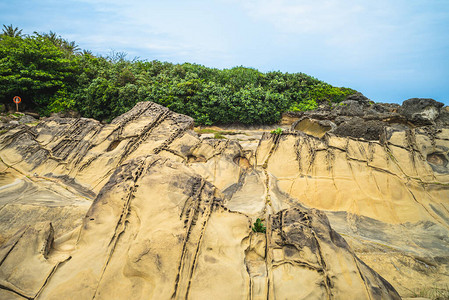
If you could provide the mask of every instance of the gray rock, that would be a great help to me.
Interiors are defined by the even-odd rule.
[[[339,125],[345,122],[347,122],[353,119],[360,120],[358,121],[363,122],[363,119],[359,117],[340,116],[338,116],[334,119],[334,123],[337,125]]]
[[[370,99],[369,99],[361,93],[359,92],[356,93],[348,96],[347,96],[345,101],[355,101],[362,105],[367,106],[371,105],[370,103]]]
[[[33,123],[38,121],[33,117],[28,115],[27,115],[25,115],[21,117],[18,122],[22,124]]]
[[[353,118],[349,121],[343,122],[345,123],[340,124],[334,132],[337,135],[347,137],[362,138],[366,140],[379,140],[382,133],[383,133],[384,127],[388,126],[388,123],[382,121],[376,120],[371,120],[365,121],[358,119]]]
[[[371,104],[370,104],[368,99],[364,96],[360,94],[359,96],[355,95],[352,95],[355,97],[351,98],[350,99],[351,95],[344,101],[338,104],[338,105],[332,112],[333,115],[338,116],[342,115],[349,116],[362,116],[365,114],[366,110],[370,108]],[[367,99],[365,102],[364,98],[366,98]]]
[[[447,106],[442,109],[441,110],[439,115],[437,119],[435,119],[435,121],[436,125],[441,127],[448,126],[449,126],[449,107]]]
[[[435,119],[437,119],[444,104],[428,98],[412,98],[404,101],[400,110],[400,113],[406,117],[409,121],[420,124],[420,125],[433,124]]]
[[[391,103],[375,103],[370,107],[370,111],[372,111],[376,113],[397,113],[399,110],[401,106],[399,104]]]
[[[67,111],[63,111],[51,114],[51,117],[68,118],[80,118],[81,116],[79,112],[73,110],[69,110]]]
[[[443,104],[432,99],[425,99],[415,98],[404,101],[403,105],[391,103],[373,103],[362,94],[358,93],[350,96],[344,101],[331,108],[319,108],[313,111],[295,113],[294,116],[299,120],[291,126],[293,130],[298,130],[297,126],[299,122],[305,118],[312,120],[316,123],[323,120],[329,121],[338,126],[336,129],[332,128],[332,133],[341,136],[358,138],[362,138],[368,140],[380,140],[383,130],[387,127],[397,127],[403,130],[422,126],[435,125],[438,127],[445,127],[449,126],[449,107],[442,108]]]

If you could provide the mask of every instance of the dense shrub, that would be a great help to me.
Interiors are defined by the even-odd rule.
[[[238,67],[220,70],[190,63],[178,64],[157,61],[125,60],[125,53],[114,53],[109,57],[94,56],[88,51],[80,52],[74,42],[69,42],[51,32],[47,34],[35,34],[31,36],[9,36],[4,32],[0,37],[0,103],[9,104],[14,95],[20,95],[27,106],[35,109],[44,114],[65,110],[78,110],[83,116],[108,121],[132,108],[138,101],[153,101],[180,113],[192,116],[198,124],[221,124],[225,123],[258,124],[270,124],[279,121],[283,112],[287,110],[308,110],[316,108],[319,104],[339,102],[355,90],[335,87],[302,73],[262,72],[252,68]]]
[[[53,104],[53,102],[61,103],[61,98],[68,99],[73,91],[74,87],[73,85],[77,72],[77,65],[74,61],[65,57],[65,53],[46,38],[38,36],[24,37],[19,36],[15,37],[1,36],[0,45],[0,98],[1,103],[7,104],[11,103],[11,99],[16,95],[21,96],[22,100],[30,106],[35,107],[40,111],[45,113],[50,111],[50,106],[57,108],[65,108],[64,105]]]

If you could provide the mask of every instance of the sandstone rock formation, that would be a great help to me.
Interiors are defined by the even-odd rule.
[[[339,136],[362,138],[366,140],[379,140],[386,127],[392,127],[397,129],[404,130],[411,128],[427,126],[435,126],[438,128],[449,126],[449,114],[448,107],[442,108],[444,104],[431,99],[427,99],[415,98],[404,101],[403,105],[394,104],[374,103],[360,93],[348,97],[346,101],[336,104],[336,107],[326,106],[313,111],[299,112],[290,112],[285,114],[285,118],[291,123],[293,123],[293,129],[301,130],[308,134],[320,137],[326,132],[331,132]],[[322,128],[317,134],[302,130],[303,123],[320,123]]]
[[[340,111],[341,123],[319,111],[308,114],[309,124],[300,128],[320,133],[317,137],[297,130],[284,131],[281,135],[267,133],[263,135],[256,150],[243,148],[237,140],[200,139],[193,130],[193,120],[150,102],[144,102],[106,125],[90,119],[49,117],[35,126],[4,124],[0,129],[0,299],[331,299],[398,299],[410,295],[410,287],[447,284],[449,276],[449,168],[448,164],[449,132],[448,128],[396,126],[377,116],[377,121],[383,122],[377,139],[365,140],[360,137],[337,135],[338,126],[351,121]],[[362,105],[367,109],[375,109],[358,95],[344,110]],[[264,219],[266,233],[251,230],[256,218]],[[398,113],[393,119],[407,122],[406,117]],[[387,116],[390,112],[375,112]]]

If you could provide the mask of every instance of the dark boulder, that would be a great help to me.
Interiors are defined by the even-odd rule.
[[[346,100],[342,102],[332,111],[332,113],[335,117],[338,116],[344,115],[345,116],[363,116],[367,107],[364,103],[362,103],[352,100]]]
[[[361,93],[359,92],[356,93],[351,95],[350,95],[346,97],[345,101],[354,101],[358,102],[358,103],[363,105],[368,106],[371,104],[369,99]]]
[[[440,127],[449,126],[449,106],[447,106],[442,109],[441,110],[439,115],[437,119],[435,119],[435,121],[436,125]]]
[[[368,140],[380,140],[385,128],[390,127],[400,128],[402,130],[431,125],[439,127],[449,127],[449,107],[442,108],[444,104],[431,99],[415,98],[404,101],[402,106],[394,103],[375,103],[371,101],[361,93],[357,93],[347,97],[346,100],[331,107],[321,108],[312,111],[300,112],[295,112],[294,117],[298,119],[291,127],[292,130],[297,130],[321,137],[327,132],[331,132],[339,136],[358,138],[362,138]],[[329,122],[324,125],[323,121]],[[334,126],[329,126],[329,124],[334,124]]]
[[[382,121],[376,120],[371,120],[365,121],[359,118],[355,118],[344,122],[337,127],[333,132],[335,134],[339,136],[358,138],[362,138],[366,140],[379,140],[382,133],[385,127],[389,125],[388,123]]]
[[[370,110],[377,113],[397,113],[400,109],[401,106],[399,104],[391,103],[376,103],[371,106]]]
[[[421,125],[429,125],[434,123],[434,120],[438,118],[440,111],[444,104],[428,98],[412,98],[404,101],[400,110],[400,113],[406,117],[410,121],[414,123]]]

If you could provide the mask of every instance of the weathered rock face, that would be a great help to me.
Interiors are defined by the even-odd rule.
[[[252,232],[250,216],[227,210],[216,188],[184,165],[156,155],[149,155],[131,160],[119,167],[101,191],[84,218],[82,226],[74,236],[61,242],[53,240],[51,226],[40,225],[21,233],[17,244],[7,243],[0,268],[2,283],[6,290],[25,297],[47,299],[93,299],[131,298],[136,299],[205,299],[211,297],[221,299],[270,298],[283,299],[291,297],[308,299],[313,298],[340,297],[350,293],[354,299],[384,297],[398,298],[391,286],[356,258],[343,239],[331,229],[324,213],[302,209],[283,210],[269,219],[267,234]],[[344,276],[349,276],[350,286]]]
[[[30,224],[40,221],[51,220],[56,230],[60,227],[65,230],[76,227],[98,192],[109,179],[110,175],[126,160],[143,154],[158,153],[167,145],[171,143],[193,125],[193,119],[176,114],[163,107],[152,103],[140,103],[131,111],[114,120],[110,125],[101,125],[98,121],[87,119],[50,118],[34,127],[24,125],[12,127],[8,123],[0,131],[5,131],[0,137],[1,149],[0,160],[0,203],[2,210],[0,216],[0,238],[5,239],[19,229],[16,227],[25,220]]]
[[[404,101],[402,106],[395,104],[373,103],[367,98],[358,92],[357,94],[352,95],[332,109],[329,107],[324,107],[313,111],[299,112],[290,112],[286,114],[284,119],[290,121],[292,125],[292,129],[302,129],[297,127],[305,120],[316,123],[329,122],[335,125],[329,131],[334,133],[339,136],[358,138],[362,138],[368,140],[378,140],[382,138],[382,133],[386,127],[393,127],[403,130],[429,125],[440,127],[445,127],[449,126],[449,115],[448,108],[442,108],[443,104],[432,99],[422,98],[415,98]],[[301,130],[307,133],[318,137],[322,137],[307,131]]]
[[[406,116],[408,120],[410,120],[416,123],[425,124],[432,124],[436,120],[440,113],[440,110],[443,106],[443,104],[431,99],[424,98],[424,99],[417,98],[413,98],[408,100],[404,101],[402,108],[402,114]]]
[[[146,101],[107,125],[88,119],[48,118],[33,128],[25,125],[11,126],[0,137],[1,174],[0,179],[0,299],[273,299],[399,299],[398,291],[407,297],[409,286],[446,284],[449,277],[449,177],[448,154],[449,129],[384,127],[381,141],[368,141],[336,135],[331,129],[318,138],[298,131],[287,131],[280,134],[264,134],[255,152],[231,140],[201,140],[192,130],[193,120]],[[255,232],[250,228],[257,218],[262,218],[267,233]],[[366,104],[361,97],[349,101]]]
[[[270,135],[261,140],[257,155],[259,164],[264,164],[268,173],[275,179],[281,192],[297,200],[290,200],[290,206],[297,201],[309,207],[313,207],[326,211],[333,227],[347,239],[355,250],[366,262],[405,294],[410,286],[424,285],[443,285],[447,283],[448,269],[449,239],[448,220],[449,179],[447,165],[448,141],[445,137],[449,134],[448,128],[431,134],[423,130],[399,131],[392,129],[388,133],[389,138],[385,144],[375,141],[366,141],[328,135],[322,140],[297,133],[288,133],[275,140]]]
[[[297,130],[316,137],[321,138],[325,135],[326,132],[333,130],[335,130],[336,126],[333,122],[326,120],[317,120],[311,119],[307,117],[304,117],[297,121],[293,127],[294,130]]]

